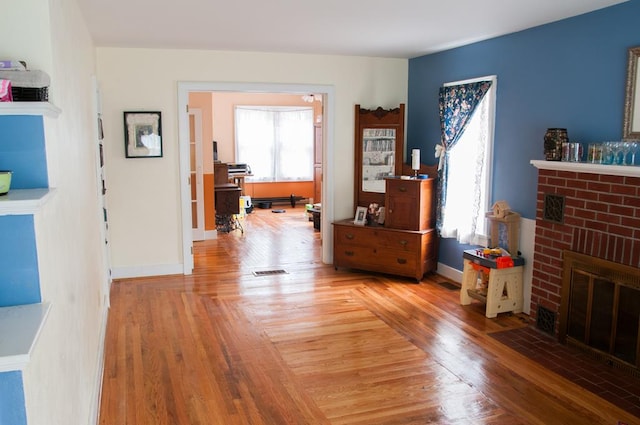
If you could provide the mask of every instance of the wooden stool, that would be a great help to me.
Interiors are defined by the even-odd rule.
[[[469,305],[472,298],[486,303],[485,317],[494,318],[498,313],[507,312],[521,313],[523,309],[523,267],[524,261],[521,257],[514,258],[514,267],[498,268],[495,260],[481,256],[474,250],[468,250],[463,253],[464,265],[460,299],[461,305]],[[480,274],[482,274],[481,284],[478,283]]]

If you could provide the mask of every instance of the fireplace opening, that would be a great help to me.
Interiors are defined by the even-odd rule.
[[[563,280],[561,299],[559,337],[561,341],[584,350],[611,365],[626,370],[636,377],[640,377],[640,269],[569,251],[564,251]]]

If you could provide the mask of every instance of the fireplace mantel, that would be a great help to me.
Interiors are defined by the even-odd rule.
[[[607,165],[586,163],[557,161],[531,160],[530,163],[538,169],[575,172],[619,176],[640,177],[640,166]]]

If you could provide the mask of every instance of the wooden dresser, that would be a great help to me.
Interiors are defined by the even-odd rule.
[[[334,222],[334,268],[345,267],[411,277],[419,282],[426,273],[434,271],[437,265],[436,232],[433,226],[433,210],[434,178],[403,180],[396,178],[386,179],[385,203],[387,210],[385,225],[355,225],[351,219]]]

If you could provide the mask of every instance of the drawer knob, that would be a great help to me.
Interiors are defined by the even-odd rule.
[[[402,186],[403,187],[399,187],[399,191],[401,192],[405,192],[407,191],[406,187]]]
[[[346,235],[345,233],[345,238],[350,240],[354,239],[354,235],[352,234],[347,233]]]
[[[403,258],[397,258],[397,262],[400,264],[406,264],[407,262],[407,260]]]
[[[354,252],[352,251],[345,251],[345,255],[348,256],[354,256]]]
[[[404,246],[405,248],[408,243],[408,241],[406,240],[401,240],[399,242],[401,246],[402,244],[403,248]]]

